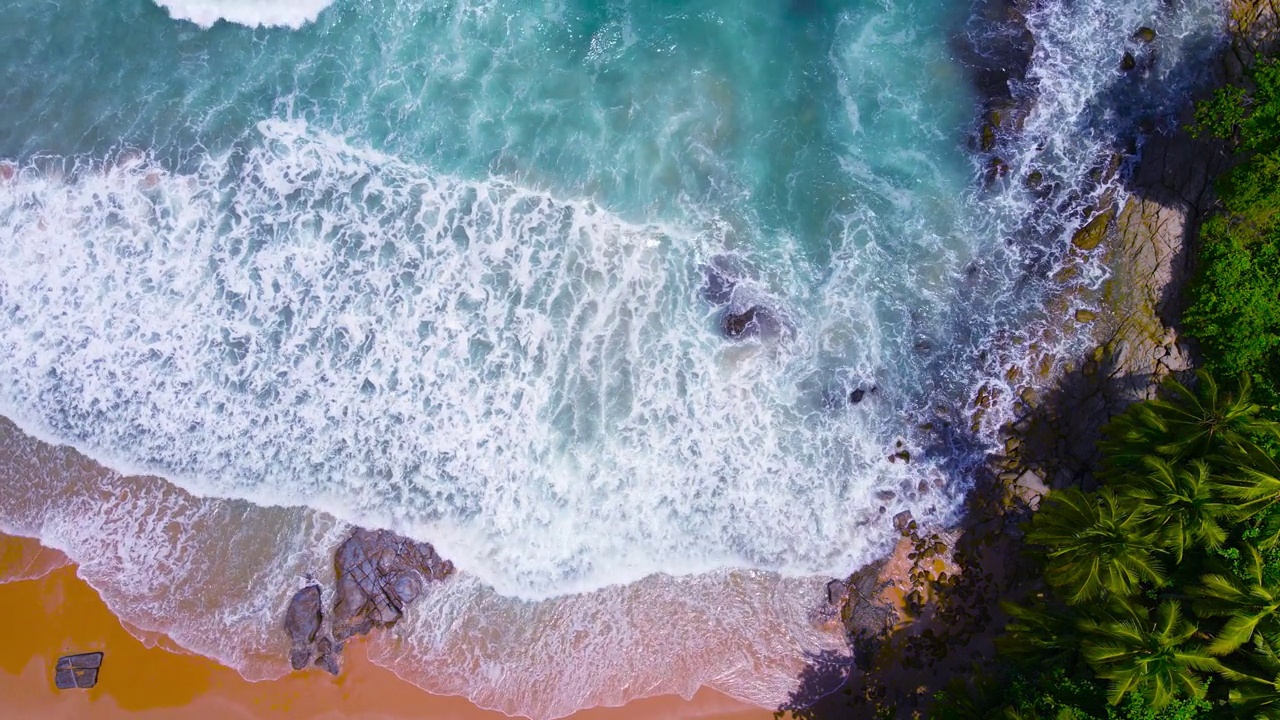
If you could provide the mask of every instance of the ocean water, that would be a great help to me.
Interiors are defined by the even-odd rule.
[[[1026,13],[1036,49],[1013,93],[1030,110],[1018,135],[1000,140],[1009,176],[991,182],[975,140],[981,97],[974,64],[1007,28],[983,7],[953,1],[721,0],[388,0],[189,0],[64,3],[0,0],[0,413],[14,422],[0,441],[0,528],[63,550],[125,620],[264,679],[284,672],[280,610],[303,577],[330,573],[327,554],[352,524],[386,527],[431,542],[461,570],[375,647],[378,660],[424,688],[537,719],[705,684],[766,707],[784,700],[807,656],[849,650],[819,612],[826,578],[846,575],[892,546],[892,516],[905,509],[928,525],[953,521],[975,464],[1011,410],[1005,402],[971,425],[973,394],[1030,357],[1014,338],[1062,323],[1044,309],[1061,288],[1053,279],[1092,198],[1124,190],[1095,171],[1146,120],[1165,127],[1223,35],[1224,7],[1214,0],[1042,1]],[[773,321],[757,338],[727,340],[719,330],[725,306],[766,308]],[[738,281],[728,297],[707,291],[709,267]],[[1142,55],[1145,71],[1125,76],[1117,66],[1126,48]],[[1144,24],[1160,33],[1152,49],[1129,39]],[[1021,180],[1040,171],[1049,189],[1036,195]],[[1106,271],[1084,262],[1084,282],[1100,284]]]

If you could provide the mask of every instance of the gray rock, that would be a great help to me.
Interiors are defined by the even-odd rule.
[[[99,673],[103,658],[103,652],[93,652],[60,657],[55,666],[55,686],[59,689],[86,689],[94,687],[98,679]]]
[[[828,583],[826,587],[828,604],[833,607],[839,607],[843,605],[847,598],[849,593],[849,587],[843,580],[835,579]]]
[[[310,585],[298,591],[290,601],[286,611],[284,626],[294,648],[305,646],[313,642],[322,622],[321,602],[321,591],[319,585]]]
[[[403,614],[404,609],[420,597],[424,582],[443,579],[453,571],[452,564],[440,558],[429,544],[415,542],[387,531],[372,531],[358,529],[338,549],[335,555],[335,571],[338,578],[336,600],[331,617],[334,638],[339,641],[367,632],[373,628],[393,625]]]
[[[904,510],[894,516],[893,521],[894,527],[900,534],[905,534],[910,530],[910,526],[913,521],[912,513],[908,510]]]
[[[93,652],[60,657],[57,662],[56,669],[95,669],[101,666],[104,654],[101,652]]]
[[[312,652],[309,647],[304,646],[296,648],[290,651],[290,663],[293,670],[300,670],[306,667],[309,663],[311,658]]]
[[[340,666],[336,655],[332,654],[323,654],[315,660],[315,665],[323,669],[333,675],[338,675],[340,671]]]

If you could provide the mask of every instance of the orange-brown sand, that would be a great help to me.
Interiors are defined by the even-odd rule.
[[[186,719],[284,720],[288,718],[387,720],[426,718],[433,720],[501,720],[507,716],[478,708],[463,698],[430,695],[369,661],[362,641],[351,642],[344,654],[344,672],[336,678],[314,669],[269,682],[249,683],[233,670],[206,658],[165,648],[173,645],[162,636],[150,647],[128,632],[91,587],[79,579],[65,557],[30,540],[0,536],[0,701],[0,718],[67,719],[73,718]],[[666,719],[763,720],[773,715],[704,688],[689,701],[672,695],[649,698],[618,708],[598,708],[574,714],[573,720],[645,720]],[[98,684],[91,690],[58,691],[53,685],[53,665],[59,655],[103,650],[105,656]],[[52,568],[40,578],[3,582],[7,578],[34,576]]]

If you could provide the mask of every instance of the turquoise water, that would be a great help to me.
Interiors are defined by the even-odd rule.
[[[1093,174],[1142,117],[1170,123],[1196,59],[1220,41],[1220,3],[1046,3],[1028,15],[1037,48],[1015,97],[1033,98],[1020,136],[1001,140],[1010,177],[990,183],[974,139],[980,103],[970,49],[1001,30],[964,2],[637,0],[293,3],[265,0],[0,3],[0,363],[0,412],[40,439],[70,444],[115,470],[155,474],[171,484],[133,493],[115,475],[63,489],[56,472],[24,485],[28,470],[0,475],[19,492],[0,504],[0,530],[39,537],[80,561],[119,614],[260,678],[281,672],[272,629],[288,592],[247,609],[193,599],[159,609],[145,598],[157,588],[243,586],[244,575],[290,583],[327,565],[322,546],[351,523],[386,526],[432,542],[463,571],[378,657],[422,686],[536,718],[706,683],[762,705],[781,699],[806,654],[843,647],[843,636],[813,619],[824,576],[842,576],[892,545],[892,515],[908,509],[924,524],[953,520],[972,468],[1012,409],[1006,401],[969,431],[975,389],[999,384],[1049,318],[1043,309],[1089,198],[1120,189]],[[1146,79],[1121,76],[1117,58],[1138,25],[1159,29],[1158,51]],[[255,540],[250,559],[221,574],[191,560],[239,530]],[[721,332],[725,314],[754,307],[770,318],[760,334],[736,339]],[[249,647],[230,646],[220,628],[231,622],[261,630]],[[1020,181],[1035,169],[1056,188],[1039,200]],[[708,267],[737,281],[730,296],[708,291]],[[1104,269],[1085,263],[1086,281],[1102,282]],[[80,529],[121,524],[108,538]],[[203,497],[174,501],[173,484]]]
[[[34,109],[8,117],[0,154],[29,160],[21,181],[35,195],[10,208],[7,350],[26,370],[7,387],[12,414],[124,466],[162,474],[200,491],[283,504],[305,501],[355,521],[390,524],[430,538],[508,593],[539,597],[638,578],[659,569],[695,572],[730,566],[833,572],[887,540],[887,523],[861,531],[843,519],[904,509],[945,518],[952,501],[914,488],[930,468],[902,470],[887,460],[910,429],[888,419],[927,392],[963,393],[970,378],[943,384],[927,351],[950,342],[955,278],[985,244],[965,201],[974,170],[965,148],[974,97],[947,44],[965,16],[958,5],[619,3],[337,5],[300,30],[254,29],[223,22],[203,31],[145,2],[61,10],[19,5],[7,27],[41,39],[34,47],[12,37],[4,107]],[[698,296],[706,266],[725,266],[741,277],[734,303],[764,304],[777,319],[777,336],[736,344],[718,335],[718,309]],[[808,517],[806,537],[768,526],[778,517]],[[858,410],[842,399],[854,388],[885,388]],[[48,184],[55,166],[72,188]],[[38,297],[36,313],[12,300]]]

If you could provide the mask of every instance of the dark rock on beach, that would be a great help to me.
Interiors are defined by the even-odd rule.
[[[291,600],[286,612],[285,629],[294,645],[307,645],[314,641],[322,620],[321,591],[319,585],[310,585],[298,591]]]
[[[55,686],[59,689],[85,689],[92,688],[96,684],[104,654],[100,652],[93,652],[60,657],[55,665]]]
[[[313,664],[336,676],[340,670],[340,657],[345,639],[382,627],[389,627],[400,619],[407,608],[423,594],[426,583],[441,580],[453,572],[453,564],[439,556],[430,544],[413,541],[388,531],[356,529],[338,548],[334,555],[336,584],[334,606],[327,616],[323,613],[322,591],[319,585],[310,585],[295,593],[286,610],[283,627],[291,642],[290,663],[296,671]]]
[[[342,649],[340,644],[333,643],[329,638],[325,637],[320,640],[316,645],[316,649],[318,656],[314,664],[333,675],[339,674],[340,667],[338,661],[338,656]]]
[[[356,634],[363,634],[375,627],[390,626],[400,619],[406,606],[416,600],[421,592],[423,580],[440,580],[452,572],[452,564],[437,555],[431,545],[412,541],[387,531],[370,531],[358,529],[338,549],[335,555],[337,590],[331,621],[334,639],[341,641]]]
[[[290,661],[293,669],[298,670],[307,666],[311,657],[310,645],[314,640],[322,621],[322,609],[321,591],[319,585],[310,585],[296,592],[287,608],[284,624],[284,628],[291,641]]]

